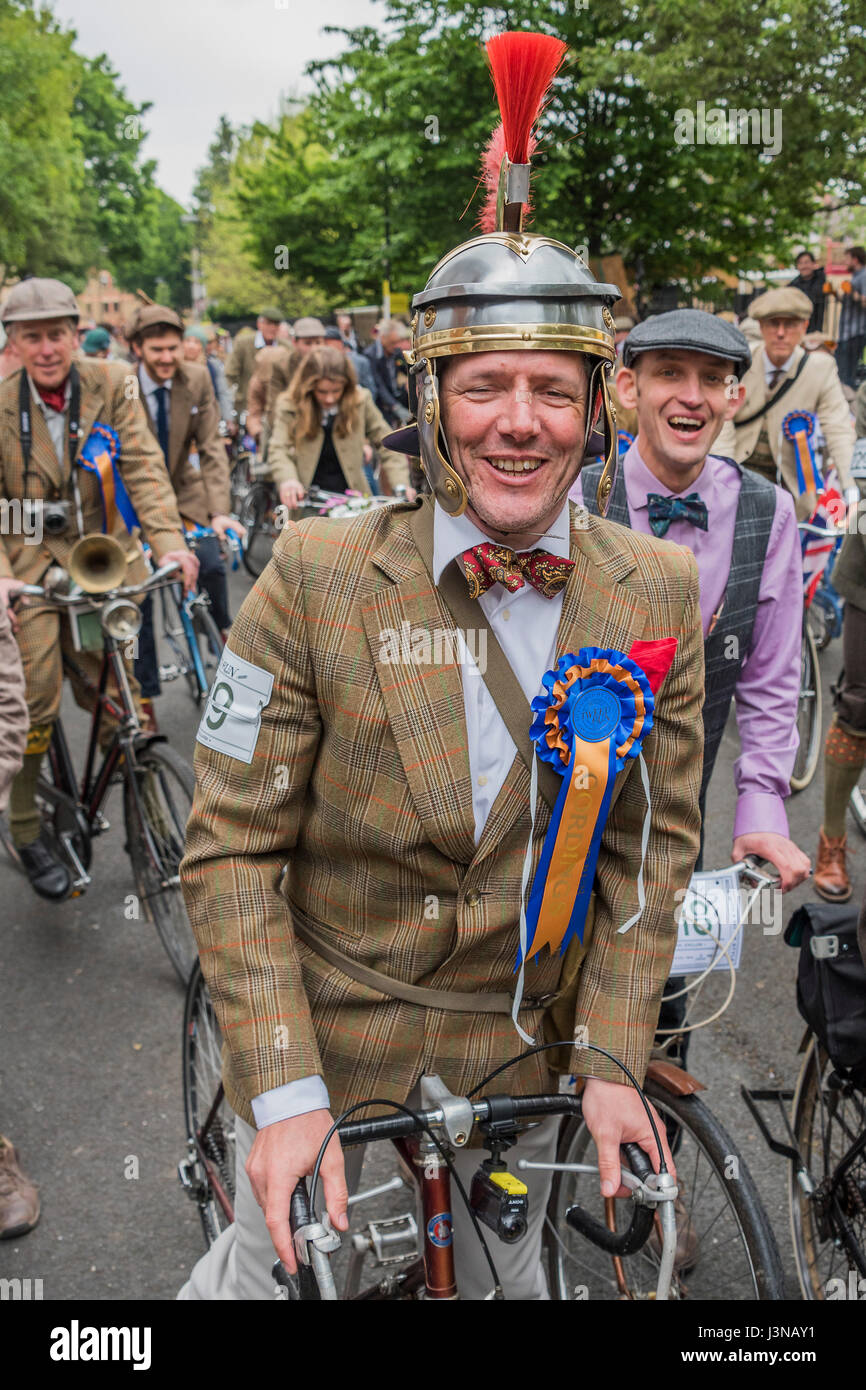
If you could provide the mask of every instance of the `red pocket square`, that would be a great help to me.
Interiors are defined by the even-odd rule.
[[[673,662],[677,646],[677,640],[674,636],[650,641],[635,640],[628,653],[629,657],[639,665],[646,675],[654,695],[656,695]]]

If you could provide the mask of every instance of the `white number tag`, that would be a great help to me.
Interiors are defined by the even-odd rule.
[[[274,677],[270,673],[239,657],[225,647],[197,734],[197,742],[246,763],[251,763],[261,725],[261,711],[270,701]]]
[[[727,956],[723,953],[739,922],[742,909],[738,875],[735,871],[728,870],[717,873],[697,873],[693,875],[681,909],[678,927],[678,938],[670,974],[678,976],[702,972],[708,968],[727,970],[729,958],[735,969],[739,967],[742,947],[743,933],[738,934]]]

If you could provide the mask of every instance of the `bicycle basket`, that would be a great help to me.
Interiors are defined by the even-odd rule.
[[[820,1041],[837,1069],[847,1074],[860,1086],[866,1085],[866,968],[858,946],[857,933],[858,911],[851,905],[805,904],[794,913],[785,932],[785,942],[800,949],[797,986],[797,1009]]]

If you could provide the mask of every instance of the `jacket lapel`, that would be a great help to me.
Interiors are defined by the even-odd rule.
[[[75,457],[79,457],[94,424],[105,412],[105,398],[101,383],[95,382],[85,383],[82,378],[81,388],[79,443]]]
[[[471,782],[461,674],[453,644],[445,636],[453,631],[453,621],[437,592],[411,529],[421,512],[428,509],[432,536],[432,507],[409,514],[404,525],[398,522],[372,561],[392,582],[375,593],[363,611],[365,629],[388,717],[415,804],[431,840],[452,859],[468,864],[475,853]],[[435,639],[438,632],[440,645],[437,652]]]

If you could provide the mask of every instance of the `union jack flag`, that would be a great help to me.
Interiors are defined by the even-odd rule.
[[[839,490],[836,470],[830,470],[826,476],[822,473],[818,457],[813,445],[817,423],[816,416],[806,412],[790,412],[782,422],[783,433],[794,443],[800,493],[813,493],[816,497],[815,507],[807,522],[810,527],[818,528],[826,534],[816,534],[808,530],[801,531],[805,607],[810,605],[832,554],[840,540],[835,532],[845,514],[845,503]]]

